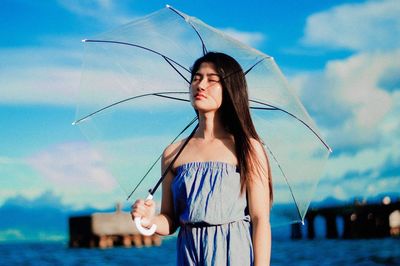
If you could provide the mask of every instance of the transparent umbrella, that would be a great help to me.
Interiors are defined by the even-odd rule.
[[[209,51],[225,53],[235,58],[245,71],[248,85],[252,118],[263,142],[271,163],[274,194],[274,204],[271,211],[271,225],[303,221],[325,163],[332,150],[321,137],[317,128],[299,99],[289,86],[285,78],[272,57],[242,43],[197,19],[168,6],[163,9],[85,41],[85,55],[75,124],[79,126],[82,131],[101,153],[110,170],[128,196],[142,197],[150,187],[150,194],[159,197],[155,194],[160,183],[160,158],[164,148],[177,138],[187,136],[196,125],[196,115],[189,101],[190,68],[194,61]]]

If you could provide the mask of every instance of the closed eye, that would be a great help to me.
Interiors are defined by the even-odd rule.
[[[207,75],[209,82],[220,82],[220,78],[218,74],[207,74]]]
[[[218,74],[210,73],[212,74],[206,74],[208,83],[209,82],[214,83],[220,82],[220,78]],[[195,73],[193,77],[192,82],[196,82],[201,81],[204,77],[204,75],[199,73]]]

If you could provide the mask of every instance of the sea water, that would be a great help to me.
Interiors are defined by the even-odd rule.
[[[104,249],[68,248],[67,242],[14,243],[0,243],[0,265],[175,265],[176,259],[175,244],[176,238],[163,239],[162,247],[126,248],[120,247]],[[362,266],[373,265],[400,265],[400,238],[385,238],[384,239],[362,240],[327,240],[323,239],[315,240],[274,240],[272,244],[272,252],[271,265],[294,265],[298,266],[329,265],[358,265]]]

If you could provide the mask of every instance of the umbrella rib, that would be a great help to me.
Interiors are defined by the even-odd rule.
[[[188,143],[191,138],[193,137],[199,126],[198,122],[197,124],[191,133],[185,141],[180,149],[168,166],[167,168],[162,175],[155,186],[151,189],[149,191],[150,194],[153,195],[161,184],[162,182],[165,178],[167,174],[170,170],[172,166],[175,162],[181,153]],[[191,125],[187,125],[184,130],[186,130]],[[192,123],[197,120],[197,116],[192,122]]]
[[[164,57],[163,57],[166,62],[182,77],[189,85],[190,83],[190,82],[177,68],[170,62],[168,58]]]
[[[253,68],[264,60],[272,57],[265,57],[263,58],[258,61],[252,66],[247,70],[244,73],[243,71],[244,75],[247,75]],[[223,77],[223,79],[225,79],[237,73],[242,72],[242,69],[239,69]]]
[[[167,8],[168,8],[182,18],[191,26],[196,33],[200,40],[202,44],[203,55],[207,54],[207,52],[208,52],[203,39],[198,31],[190,21],[177,10],[172,7],[168,5],[167,4]]]
[[[246,75],[257,65],[263,61],[268,58],[272,58],[270,57],[265,57],[263,58],[258,61],[252,66],[247,70],[244,72],[244,75]]]
[[[301,214],[299,207],[297,203],[291,186],[288,181],[287,177],[284,172],[276,157],[275,156],[272,151],[266,143],[265,145],[271,155],[273,159],[276,163],[277,164],[279,169],[283,176],[287,185],[288,185],[290,193],[292,197],[293,201],[295,204],[297,211],[298,214],[301,220],[303,220]]]
[[[250,109],[261,110],[279,110],[277,108],[271,107],[250,107]]]
[[[332,152],[332,150],[328,144],[312,129],[309,125],[299,118],[293,114],[285,110],[267,103],[262,102],[255,100],[249,100],[252,102],[263,105],[271,107],[271,108],[266,108],[266,110],[278,110],[283,112],[291,116],[300,122],[310,130],[323,144],[328,150],[330,152]],[[262,107],[258,107],[256,108],[251,108],[254,109],[263,109]],[[271,109],[272,107],[274,109]]]
[[[127,199],[128,200],[130,199],[133,194],[141,184],[160,159],[162,157],[162,153],[151,166],[149,169],[141,179],[139,182],[128,196]],[[193,120],[188,123],[184,128],[171,142],[171,144],[176,141],[179,137],[181,135],[197,120],[197,115]],[[174,161],[169,165],[169,166],[166,172],[165,172],[157,183],[155,187],[149,191],[152,195],[154,194],[158,187],[165,177],[170,167]]]
[[[155,94],[155,96],[157,96],[170,99],[181,101],[187,102],[191,102],[189,100],[178,98],[164,95],[160,94]]]
[[[119,41],[109,40],[101,40],[89,39],[85,39],[84,42],[103,43],[107,43],[124,45],[131,46],[143,49],[151,52],[161,56],[161,57],[166,58],[172,62],[179,66],[183,69],[190,73],[190,70],[185,67],[179,63],[163,54],[152,49],[139,45],[131,43]]]
[[[161,97],[178,100],[184,101],[188,101],[186,100],[185,100],[173,97],[169,97],[162,94],[172,94],[185,93],[183,92],[164,92],[162,93],[151,93],[139,95],[127,98],[123,100],[121,100],[106,106],[91,113],[73,122],[72,125],[76,125],[89,118],[92,116],[97,114],[103,111],[119,104],[121,104],[128,101],[143,97],[152,96],[156,96]]]

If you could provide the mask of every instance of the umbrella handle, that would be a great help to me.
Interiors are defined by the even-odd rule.
[[[141,217],[135,217],[134,220],[136,227],[141,234],[146,236],[150,236],[154,234],[157,228],[157,226],[158,225],[154,224],[148,229],[143,227],[141,223]],[[152,199],[153,197],[153,195],[149,194],[146,199],[147,200]]]

